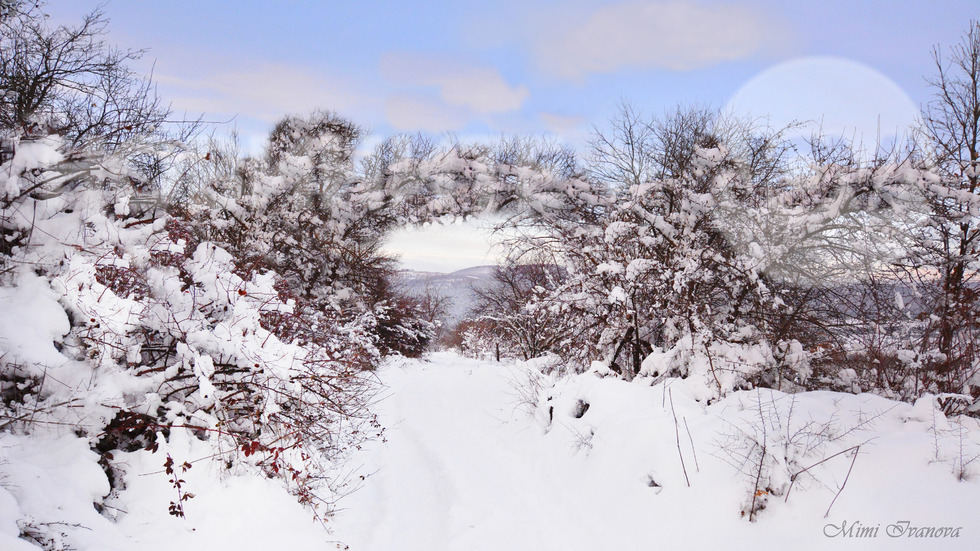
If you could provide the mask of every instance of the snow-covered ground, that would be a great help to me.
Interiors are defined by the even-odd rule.
[[[526,364],[484,362],[440,352],[422,360],[393,360],[379,371],[387,395],[377,406],[386,436],[363,447],[348,467],[360,488],[340,500],[338,513],[327,521],[328,533],[273,480],[228,474],[219,463],[202,456],[209,448],[179,431],[156,452],[117,453],[117,461],[126,465],[126,486],[100,516],[93,506],[110,488],[93,452],[68,429],[42,437],[0,433],[0,549],[17,551],[39,548],[92,550],[207,549],[498,550],[767,549],[980,549],[978,464],[966,462],[980,454],[980,432],[975,421],[946,420],[926,399],[912,406],[873,396],[822,392],[787,395],[770,390],[739,392],[708,406],[695,400],[690,381],[618,380],[591,373],[560,379],[541,374],[542,361]],[[180,476],[195,497],[186,502],[186,519],[169,516],[166,505],[176,494],[162,467],[167,454],[194,465]],[[798,477],[786,499],[790,474],[829,458]],[[526,382],[537,381],[537,406],[529,404]],[[950,528],[925,538],[911,527]],[[754,523],[744,517],[755,496],[758,511]],[[961,457],[968,480],[957,480]],[[835,454],[860,444],[859,453]],[[34,534],[34,542],[17,538],[23,533]]]
[[[381,420],[388,428],[385,442],[375,442],[360,457],[366,477],[362,488],[341,503],[344,509],[332,522],[337,538],[356,550],[506,550],[758,549],[763,548],[824,549],[976,549],[980,542],[980,529],[975,520],[980,501],[977,481],[958,482],[953,472],[960,443],[971,457],[979,452],[980,436],[973,421],[960,432],[925,402],[913,407],[869,395],[810,393],[794,397],[768,391],[739,393],[708,407],[693,400],[684,380],[654,385],[601,378],[589,373],[556,384],[542,376],[541,404],[531,417],[514,383],[528,380],[524,366],[480,362],[441,352],[424,361],[389,365],[382,373],[390,394],[380,407]],[[862,444],[849,476],[853,454],[843,454],[799,476],[788,499],[761,491],[757,501],[769,500],[754,523],[740,515],[751,502],[757,471],[750,462],[740,472],[730,462],[741,453],[753,458],[746,434],[757,434],[766,423],[769,454],[790,459],[784,470],[791,473],[796,462],[806,467],[838,451]],[[959,537],[909,538],[910,527],[958,527]],[[770,485],[784,484],[778,464],[766,465]],[[826,519],[824,515],[846,476],[848,481]],[[678,451],[678,436],[691,487],[687,487]]]
[[[106,477],[86,441],[67,434],[57,437],[31,437],[0,433],[0,551],[72,550],[85,551],[179,550],[184,551],[228,549],[249,550],[288,549],[337,549],[334,538],[276,482],[253,476],[228,476],[217,462],[209,459],[205,445],[176,437],[154,454],[143,451],[120,455],[128,470],[126,477],[127,488],[117,497],[107,500],[101,516],[94,506],[110,490]],[[194,467],[180,474],[185,490],[196,496],[185,503],[186,519],[168,515],[168,503],[177,497],[162,466],[168,453],[179,463],[189,461]]]

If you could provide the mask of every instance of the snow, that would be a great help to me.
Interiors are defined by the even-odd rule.
[[[532,417],[515,384],[526,379],[528,366],[476,361],[441,352],[424,361],[391,362],[381,373],[389,394],[379,407],[387,438],[367,446],[357,459],[363,462],[364,487],[341,501],[341,513],[332,521],[337,538],[356,550],[573,550],[662,548],[669,549],[753,549],[766,548],[825,549],[829,546],[870,549],[975,548],[980,539],[972,518],[980,500],[976,481],[957,482],[946,463],[933,456],[935,418],[943,416],[926,403],[913,406],[873,396],[820,392],[789,395],[767,390],[740,392],[709,406],[694,400],[698,390],[679,378],[654,385],[597,376],[600,370],[545,384]],[[828,519],[823,517],[846,475],[852,456],[842,455],[800,476],[789,497],[772,495],[754,523],[739,514],[751,495],[752,481],[724,460],[743,431],[750,432],[759,415],[760,411],[778,410],[787,426],[769,435],[771,445],[784,445],[793,460],[791,441],[805,426],[828,426],[835,440],[825,443],[824,455],[861,444],[855,466]],[[913,526],[962,526],[960,537],[938,543],[886,536],[886,527],[907,519]],[[842,522],[880,525],[878,538],[855,541],[823,534]],[[686,485],[676,443],[674,416],[679,420],[681,449],[692,485]],[[972,431],[967,439],[973,453],[980,451],[978,432]],[[788,483],[789,470],[772,475],[771,483]],[[816,456],[796,456],[804,467],[817,461]]]
[[[70,330],[69,321],[62,306],[57,301],[58,295],[52,291],[45,280],[28,272],[23,274],[16,286],[8,287],[0,286],[0,349],[10,355],[5,360],[12,363],[32,363],[51,366],[63,364],[67,360],[57,352],[53,344],[60,341]]]
[[[336,515],[321,524],[275,481],[252,472],[227,470],[210,445],[187,431],[173,430],[157,451],[115,452],[114,464],[124,469],[122,489],[112,493],[96,453],[66,426],[28,435],[0,433],[0,550],[71,549],[86,550],[253,549],[462,550],[731,549],[787,548],[904,549],[974,549],[980,541],[973,519],[980,502],[977,467],[967,465],[967,480],[957,480],[958,459],[980,456],[980,431],[975,420],[944,417],[931,396],[908,405],[877,396],[819,392],[788,394],[766,389],[737,392],[707,405],[697,379],[658,379],[641,375],[631,383],[610,376],[600,363],[587,373],[561,378],[552,371],[554,359],[519,363],[485,362],[442,351],[420,360],[390,359],[378,373],[387,390],[376,406],[386,437],[368,443],[350,459]],[[730,461],[751,447],[763,430],[771,456],[764,469],[761,499],[766,504],[753,523],[743,516],[755,488],[754,462],[740,469]],[[167,456],[193,467],[178,474],[195,497],[185,502],[186,518],[169,516],[166,505],[177,496],[162,466]],[[886,530],[907,520],[911,527],[960,527],[959,538],[928,539],[888,536]],[[859,539],[824,535],[854,525],[879,528],[877,537]],[[786,498],[791,473],[813,467],[798,477]],[[851,473],[852,454],[832,455],[860,445]]]
[[[177,436],[155,454],[143,451],[119,455],[128,469],[125,490],[105,503],[105,516],[99,514],[94,506],[110,491],[108,481],[86,441],[69,435],[43,438],[0,434],[0,550],[38,550],[17,535],[29,526],[50,549],[71,549],[96,551],[242,549],[330,549],[332,536],[277,483],[257,476],[232,476],[221,473],[220,461],[208,461],[206,446]],[[176,497],[161,466],[169,452],[179,461],[190,460],[195,466],[181,476],[195,497],[185,503],[187,518],[181,519],[168,515],[167,504]]]
[[[141,451],[126,455],[130,471],[126,479],[127,487],[118,498],[120,508],[126,511],[117,525],[131,540],[129,548],[150,551],[180,549],[187,551],[213,549],[327,549],[332,538],[313,517],[274,481],[256,476],[230,475],[218,461],[210,461],[205,454],[209,450],[193,438],[179,437],[173,438],[155,454]],[[179,475],[186,480],[185,488],[194,494],[194,498],[185,502],[186,519],[169,516],[166,505],[177,496],[161,469],[168,453],[179,463],[190,461],[194,467]]]
[[[57,550],[68,541],[73,549],[109,551],[124,550],[129,547],[122,533],[106,518],[100,515],[92,505],[109,491],[109,485],[97,462],[96,454],[90,450],[83,440],[75,438],[47,438],[0,434],[0,511],[4,520],[0,527],[0,549],[38,549],[17,538],[19,534],[28,533],[37,535],[35,541],[46,542]]]
[[[15,154],[6,170],[7,174],[20,174],[21,172],[44,168],[62,161],[64,157],[58,150],[62,143],[62,139],[54,134],[33,140],[21,140],[16,144]],[[4,178],[0,190],[0,198],[12,197],[21,192],[22,188],[20,178]]]

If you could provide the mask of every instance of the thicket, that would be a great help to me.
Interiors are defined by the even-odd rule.
[[[829,388],[848,391],[872,391],[906,401],[927,394],[939,395],[946,412],[980,412],[980,359],[977,355],[980,221],[980,160],[980,26],[974,21],[960,42],[948,49],[935,48],[934,98],[924,109],[921,125],[887,148],[877,143],[871,148],[818,134],[806,140],[794,137],[795,128],[771,129],[728,118],[706,108],[684,108],[652,118],[625,104],[606,130],[598,130],[580,161],[541,154],[533,145],[509,149],[511,155],[547,173],[563,173],[564,194],[547,209],[521,209],[497,226],[509,251],[509,263],[498,272],[496,289],[483,293],[478,316],[460,327],[469,350],[498,348],[513,356],[558,353],[577,372],[598,360],[618,377],[698,377],[716,398],[736,389],[763,387],[789,390]]]
[[[696,107],[649,119],[627,105],[581,158],[565,147],[530,138],[483,145],[439,144],[420,136],[391,136],[361,160],[354,157],[364,130],[330,111],[285,117],[273,128],[264,157],[243,156],[232,141],[204,137],[199,124],[176,124],[148,81],[129,66],[141,52],[116,50],[103,42],[106,20],[97,10],[75,26],[49,27],[40,6],[6,1],[0,19],[0,287],[6,300],[31,293],[59,310],[47,320],[57,350],[27,351],[9,342],[0,353],[0,401],[3,431],[66,427],[90,438],[111,478],[119,478],[113,454],[154,447],[174,430],[186,430],[212,445],[232,469],[256,469],[280,478],[304,501],[316,504],[328,468],[365,437],[380,431],[369,410],[375,386],[371,371],[385,354],[421,355],[435,334],[434,305],[401,295],[393,284],[397,263],[380,249],[388,232],[400,226],[487,213],[500,214],[510,260],[498,271],[499,288],[480,297],[483,316],[464,325],[460,339],[477,352],[531,357],[556,353],[572,371],[598,361],[619,378],[699,377],[715,398],[740,387],[869,389],[907,401],[926,393],[941,394],[946,410],[976,412],[980,388],[977,351],[980,220],[980,26],[974,22],[960,44],[936,53],[935,97],[912,139],[887,151],[866,152],[841,140],[794,141],[785,130],[757,128]]]
[[[51,26],[38,2],[3,2],[0,28],[0,307],[25,316],[23,332],[9,326],[0,354],[0,430],[72,432],[89,439],[115,489],[125,484],[124,453],[156,449],[176,431],[185,431],[209,445],[230,471],[255,470],[279,479],[306,504],[329,506],[332,468],[364,439],[381,432],[369,408],[377,388],[372,371],[386,354],[420,355],[435,336],[438,305],[401,294],[394,283],[395,261],[380,248],[392,228],[531,204],[532,209],[547,210],[542,198],[562,195],[564,187],[552,176],[520,164],[497,149],[453,143],[438,148],[422,136],[394,136],[383,141],[369,156],[354,158],[364,130],[327,110],[283,118],[272,130],[264,156],[242,156],[234,139],[207,137],[201,123],[176,123],[149,81],[131,67],[143,52],[116,49],[104,42],[107,20],[98,9],[76,25]],[[180,487],[170,512],[182,517],[187,494]],[[159,463],[176,479],[180,466],[169,457]]]
[[[208,442],[231,470],[253,469],[278,478],[306,504],[329,505],[331,467],[362,440],[381,431],[369,409],[377,386],[371,373],[385,354],[419,355],[433,334],[433,326],[419,314],[419,305],[393,288],[394,260],[380,251],[381,239],[394,220],[366,188],[352,156],[362,131],[350,122],[326,111],[284,119],[272,130],[265,158],[244,158],[230,141],[205,138],[200,123],[177,124],[148,81],[130,67],[142,52],[117,50],[104,42],[107,20],[96,10],[74,26],[50,27],[41,5],[4,2],[0,32],[0,274],[5,309],[33,299],[47,316],[27,323],[25,332],[51,333],[55,349],[29,350],[13,339],[0,349],[0,429],[21,431],[70,430],[90,439],[116,489],[125,483],[116,455],[141,449],[154,450],[177,429]],[[182,498],[171,506],[172,514],[183,516]]]

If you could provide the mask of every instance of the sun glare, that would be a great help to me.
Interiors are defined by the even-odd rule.
[[[780,63],[758,74],[742,86],[727,103],[726,111],[739,115],[767,119],[770,126],[777,128],[796,122],[806,123],[801,133],[808,135],[814,131],[831,136],[841,136],[868,145],[881,141],[886,142],[902,135],[916,121],[919,110],[906,92],[888,76],[860,62],[838,57],[803,57]]]

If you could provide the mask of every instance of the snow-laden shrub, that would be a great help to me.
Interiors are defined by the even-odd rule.
[[[715,215],[718,208],[749,178],[737,169],[737,159],[707,132],[692,143],[683,163],[673,172],[643,180],[589,182],[576,193],[568,192],[569,208],[527,217],[526,239],[514,238],[514,254],[553,258],[563,276],[550,288],[526,298],[525,310],[547,312],[559,326],[554,349],[582,368],[597,359],[629,381],[641,371],[643,359],[658,351],[686,348],[697,342],[690,354],[702,357],[704,344],[732,342],[749,347],[768,348],[765,319],[780,306],[755,258],[740,252],[726,238]],[[721,394],[740,384],[732,381],[719,384]],[[770,358],[752,371],[767,367],[773,353],[764,351]]]
[[[494,270],[492,282],[486,288],[475,291],[477,299],[472,311],[473,318],[456,330],[462,335],[461,349],[475,356],[482,354],[491,356],[512,357],[528,360],[555,352],[563,338],[561,330],[562,320],[549,312],[548,308],[539,308],[532,303],[548,294],[564,276],[554,265],[535,263],[502,265]]]
[[[455,329],[457,344],[460,353],[468,357],[484,359],[507,358],[520,358],[520,350],[503,334],[498,326],[493,320],[485,319],[465,320],[459,323]]]
[[[40,152],[20,147],[12,163],[23,168],[3,172],[5,190],[56,189],[55,195],[8,194],[2,222],[6,233],[19,236],[8,252],[0,302],[5,311],[0,354],[5,429],[32,431],[67,426],[90,438],[111,478],[116,479],[112,452],[157,447],[158,440],[179,429],[208,442],[231,469],[254,468],[283,480],[302,501],[313,504],[326,488],[324,477],[333,462],[378,427],[367,409],[374,385],[365,371],[379,356],[372,331],[375,318],[332,316],[290,296],[276,271],[255,268],[216,243],[198,239],[185,220],[128,209],[139,196],[124,174],[108,172],[109,158],[91,160],[96,169],[77,173],[64,165],[55,138]],[[95,182],[88,176],[94,172],[105,179]]]
[[[286,117],[275,129],[267,159],[239,159],[229,155],[214,155],[208,162],[230,166],[214,168],[198,186],[192,200],[182,210],[195,240],[215,242],[239,260],[235,268],[239,273],[273,271],[280,277],[279,290],[283,297],[295,300],[295,314],[268,320],[292,332],[304,327],[316,329],[294,336],[305,342],[315,342],[332,327],[357,327],[372,340],[379,353],[420,354],[434,335],[434,330],[394,287],[395,260],[380,250],[386,231],[392,227],[396,218],[390,211],[392,196],[361,181],[354,170],[353,155],[361,131],[351,123],[331,113],[316,112],[306,117]]]
[[[627,381],[642,373],[645,358],[670,355],[674,375],[706,377],[718,397],[738,388],[770,387],[778,389],[827,388],[877,392],[910,401],[926,392],[980,396],[975,315],[976,293],[962,283],[975,277],[976,241],[949,238],[976,223],[974,213],[966,208],[975,198],[963,192],[963,174],[975,180],[973,171],[941,176],[934,166],[915,156],[886,153],[868,159],[847,143],[815,141],[811,153],[802,155],[781,132],[732,126],[710,112],[694,109],[647,121],[626,106],[609,132],[597,134],[583,178],[553,183],[548,209],[532,210],[503,222],[512,259],[545,258],[564,278],[544,293],[525,297],[515,312],[548,312],[558,338],[552,347],[580,371],[596,360]],[[964,225],[950,229],[945,208]],[[961,251],[943,260],[942,248]]]

